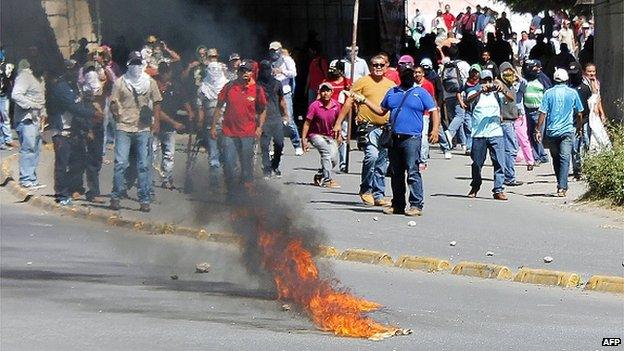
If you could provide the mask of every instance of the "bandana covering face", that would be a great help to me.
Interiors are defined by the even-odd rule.
[[[124,80],[128,86],[134,89],[138,95],[142,95],[146,93],[149,89],[150,85],[150,77],[144,71],[143,65],[129,65],[127,72],[123,76]]]
[[[208,64],[206,71],[206,75],[203,80],[200,88],[202,93],[207,99],[212,100],[216,100],[220,91],[227,82],[223,69],[220,63],[216,62],[212,62]]]

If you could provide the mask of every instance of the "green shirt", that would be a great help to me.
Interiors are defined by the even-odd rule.
[[[544,95],[545,89],[541,82],[537,79],[527,82],[526,90],[524,96],[524,103],[525,107],[530,108],[536,109],[540,107],[542,100]]]

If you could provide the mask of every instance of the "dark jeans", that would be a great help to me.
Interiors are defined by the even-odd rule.
[[[482,177],[481,172],[484,165],[488,149],[493,164],[494,172],[494,182],[493,193],[499,193],[504,191],[504,187],[503,187],[505,175],[502,163],[505,157],[504,142],[502,135],[495,137],[477,137],[472,139],[471,157],[473,161],[472,166],[472,177],[471,188],[480,189],[482,182]]]
[[[72,150],[71,139],[67,136],[63,136],[59,134],[52,137],[55,155],[54,168],[54,191],[58,201],[62,201],[68,199],[71,195],[71,180],[69,174],[70,159]]]
[[[545,139],[545,143],[549,149],[553,160],[553,166],[557,180],[557,188],[559,189],[568,190],[568,179],[571,157],[574,140],[574,132],[569,132],[557,137],[548,137]]]
[[[72,191],[83,193],[85,189],[83,185],[83,176],[86,172],[87,191],[85,196],[89,199],[100,195],[99,174],[102,167],[102,153],[104,138],[104,130],[103,127],[94,130],[94,138],[90,140],[87,137],[86,132],[81,132],[73,138],[70,171],[70,175],[72,179]]]
[[[224,164],[224,174],[226,187],[229,193],[241,190],[237,185],[241,183],[250,183],[253,179],[253,159],[255,138],[251,137],[234,137],[222,136],[222,148]],[[240,163],[240,174],[236,174],[237,163]]]
[[[391,185],[393,194],[392,207],[399,210],[405,209],[406,205],[405,195],[406,191],[406,172],[407,174],[407,185],[410,191],[409,198],[410,207],[422,209],[424,204],[423,186],[422,179],[419,169],[420,154],[421,148],[421,135],[413,136],[395,136],[393,145],[389,150],[389,154],[390,166],[392,170]]]
[[[582,135],[575,135],[574,146],[572,150],[572,158],[573,172],[575,176],[579,176],[582,172],[582,160],[583,154],[589,150],[590,137],[591,133],[589,123],[585,122],[583,125],[583,131]]]
[[[282,151],[284,147],[284,125],[279,121],[278,123],[266,123],[263,127],[263,133],[260,141],[261,147],[263,171],[265,175],[275,170],[278,170],[281,161]],[[269,155],[271,139],[273,141],[274,149],[274,153],[272,157]]]
[[[544,163],[548,162],[548,157],[545,151],[544,147],[543,142],[538,142],[535,138],[535,129],[539,116],[539,110],[531,108],[526,108],[527,122],[527,130],[530,141],[532,148],[535,161]],[[540,131],[541,135],[544,135],[545,123],[542,126]]]

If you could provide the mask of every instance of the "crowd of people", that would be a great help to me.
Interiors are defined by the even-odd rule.
[[[129,189],[136,185],[140,210],[147,212],[154,197],[155,183],[167,189],[176,188],[173,177],[176,133],[192,132],[206,151],[211,172],[222,173],[228,195],[254,187],[256,153],[265,179],[282,176],[281,161],[286,136],[290,138],[297,157],[315,147],[321,159],[313,183],[331,189],[340,188],[334,173],[346,170],[349,119],[354,120],[354,136],[364,156],[358,194],[364,204],[383,207],[384,214],[421,215],[424,203],[422,174],[427,168],[431,145],[437,144],[447,160],[457,145],[472,159],[472,183],[467,197],[475,197],[482,186],[482,171],[488,151],[494,168],[493,198],[506,201],[505,186],[522,186],[514,168],[523,160],[528,170],[552,160],[557,180],[556,196],[565,196],[570,165],[576,178],[580,177],[583,153],[592,148],[608,147],[598,81],[593,56],[592,22],[580,17],[571,23],[565,11],[536,15],[519,40],[504,12],[500,16],[490,9],[478,7],[453,16],[448,5],[433,20],[431,33],[425,33],[422,15],[418,11],[409,28],[415,43],[396,56],[381,52],[367,61],[359,56],[358,47],[347,47],[344,57],[328,61],[318,44],[312,45],[305,89],[308,106],[301,133],[294,119],[293,100],[297,67],[288,50],[278,41],[270,42],[265,59],[245,59],[233,52],[221,63],[218,49],[198,45],[194,59],[183,65],[179,54],[154,35],[150,35],[141,49],[130,52],[124,62],[114,62],[112,49],[104,44],[88,51],[85,41],[61,67],[45,66],[34,49],[15,66],[2,59],[0,84],[1,148],[15,147],[9,124],[9,102],[13,105],[12,121],[19,140],[19,183],[26,189],[42,188],[36,173],[43,129],[51,131],[55,152],[54,189],[58,203],[67,206],[84,194],[88,201],[104,203],[98,178],[108,143],[114,143],[114,174],[109,208],[118,210]],[[393,200],[386,200],[385,179],[390,174]]]

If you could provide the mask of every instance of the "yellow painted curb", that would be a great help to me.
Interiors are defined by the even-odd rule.
[[[377,251],[373,251],[364,249],[347,249],[340,254],[339,259],[348,261],[352,261],[373,264],[377,264],[390,266],[394,264],[393,259],[386,253]]]
[[[610,292],[615,293],[624,294],[624,277],[593,275],[585,285],[585,290],[601,291],[606,292]]]
[[[539,269],[521,268],[516,274],[513,280],[515,282],[529,283],[533,284],[548,285],[564,287],[577,287],[580,283],[580,277],[578,274],[571,272],[567,272],[555,271]]]
[[[512,273],[510,269],[505,266],[492,264],[473,262],[468,262],[464,261],[466,262],[461,262],[454,267],[451,273],[457,275],[462,275],[483,278],[487,279],[510,280],[512,277]]]
[[[319,257],[330,258],[334,258],[340,256],[340,252],[334,247],[330,246],[320,245],[318,248],[318,255]]]
[[[448,270],[450,267],[450,263],[449,261],[432,257],[424,257],[403,255],[399,257],[396,261],[395,266],[401,268],[413,269],[418,270],[424,270],[430,272]]]

